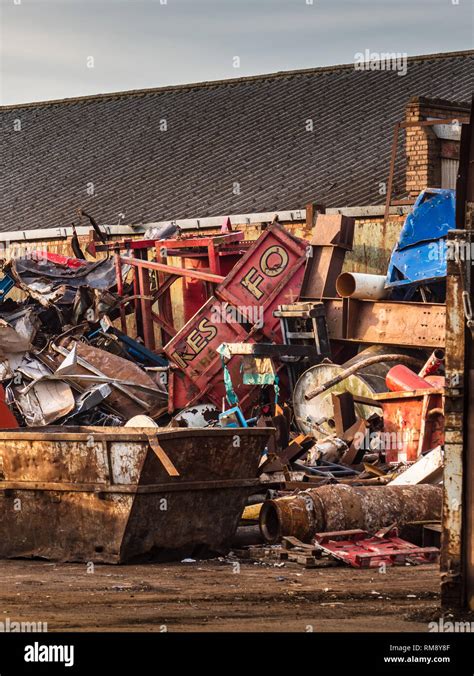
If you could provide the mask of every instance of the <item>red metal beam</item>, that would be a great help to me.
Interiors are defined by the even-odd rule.
[[[244,240],[244,234],[241,230],[227,234],[219,235],[210,235],[206,237],[198,236],[193,236],[163,240],[143,239],[126,239],[120,242],[110,242],[106,244],[98,244],[94,247],[96,252],[105,251],[137,250],[163,247],[169,249],[206,248],[212,244],[217,248]]]
[[[136,259],[122,256],[121,258],[122,264],[127,264],[138,268],[161,271],[169,274],[198,279],[216,284],[221,283],[225,277],[218,275],[197,270],[181,268],[151,261]]]

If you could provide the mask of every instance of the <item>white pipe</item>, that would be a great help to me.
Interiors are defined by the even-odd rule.
[[[348,297],[358,299],[379,300],[385,298],[389,292],[385,287],[386,277],[382,275],[376,275],[370,274],[345,272],[338,276],[336,283],[336,290],[340,297]]]

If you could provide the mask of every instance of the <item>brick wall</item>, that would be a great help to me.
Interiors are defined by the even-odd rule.
[[[435,188],[441,188],[441,156],[445,156],[447,143],[438,138],[431,127],[409,127],[405,129],[406,177],[406,189],[410,197],[415,197],[424,189],[428,187]],[[405,121],[418,121],[433,118],[442,118],[446,119],[466,116],[466,108],[460,105],[416,97],[410,100],[406,109]],[[450,157],[458,158],[459,148],[459,142],[454,141],[449,143]]]

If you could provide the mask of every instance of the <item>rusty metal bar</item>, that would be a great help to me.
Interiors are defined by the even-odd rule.
[[[223,276],[192,269],[181,268],[160,263],[127,257],[121,256],[122,263],[128,264],[137,268],[162,271],[171,274],[210,282],[215,284],[219,284],[224,280]]]
[[[144,343],[147,348],[151,350],[155,350],[155,340],[153,323],[149,321],[152,305],[151,301],[146,298],[150,296],[151,288],[149,274],[149,269],[141,264],[138,268],[138,274],[141,310]]]
[[[312,488],[294,495],[265,501],[260,512],[260,526],[263,537],[269,543],[275,543],[285,536],[294,536],[305,542],[310,542],[316,533],[346,530],[361,528],[373,533],[380,528],[394,524],[401,525],[416,521],[437,520],[441,517],[442,491],[440,487],[427,484],[410,486],[361,486],[357,487],[337,484]]]
[[[401,128],[418,127],[426,127],[439,125],[444,124],[450,124],[454,123],[465,124],[469,124],[469,117],[457,117],[455,118],[439,118],[431,120],[405,121],[399,123]]]
[[[121,265],[120,255],[117,253],[114,258],[115,258],[115,267],[117,286],[117,292],[120,297],[123,297],[124,290],[123,286],[122,263]],[[119,309],[120,313],[121,329],[124,334],[127,335],[127,329],[126,314],[124,305],[120,303],[120,307]]]
[[[152,310],[150,315],[152,320],[159,325],[161,329],[163,329],[166,334],[170,336],[170,340],[175,334],[176,336],[177,330],[164,319],[160,315],[153,311]]]
[[[474,143],[473,122],[462,127],[459,172],[456,189],[456,229],[448,233],[448,241],[452,243],[450,251],[454,250],[455,256],[448,256],[447,265],[446,379],[445,418],[445,452],[441,570],[441,600],[444,608],[460,608],[474,610],[474,434],[471,411],[474,406],[474,358],[471,308],[474,298],[472,283],[472,260],[470,254],[466,257],[460,255],[459,251],[472,251],[474,230]]]
[[[361,342],[402,346],[443,348],[445,340],[445,325],[446,309],[445,304],[384,301],[370,301],[355,299],[325,299],[324,303],[330,340]]]
[[[113,484],[68,482],[0,481],[0,493],[6,493],[16,491],[24,491],[28,490],[35,491],[41,490],[45,491],[120,494],[161,493],[165,492],[189,490],[204,490],[224,488],[243,487],[247,486],[252,487],[260,484],[260,479],[251,478],[247,479],[212,480],[206,481],[179,481],[175,483],[147,484],[142,485],[126,484]]]

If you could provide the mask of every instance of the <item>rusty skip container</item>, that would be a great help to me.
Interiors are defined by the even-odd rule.
[[[272,431],[268,429],[147,429],[79,427],[23,430],[9,430],[0,432],[0,558],[37,557],[54,560],[111,563],[148,560],[171,560],[191,556],[204,557],[210,554],[227,552],[235,533],[251,486],[258,485],[257,470],[261,454]]]
[[[226,393],[224,382],[224,375],[221,358],[216,349],[223,343],[242,342],[254,342],[248,339],[248,332],[241,322],[244,318],[238,314],[232,306],[212,296],[194,316],[173,338],[163,349],[170,359],[186,376],[185,380],[192,383],[193,387],[189,389],[189,400],[183,405],[188,406],[200,400],[211,401],[220,408]],[[241,371],[242,358],[234,355],[227,364],[235,392],[239,399],[241,407],[245,410],[249,408],[250,403],[257,400],[259,388],[243,385]],[[187,398],[180,395],[181,403]]]
[[[356,487],[338,484],[324,486],[303,491],[295,495],[265,501],[260,512],[260,530],[266,542],[276,543],[284,536],[294,536],[305,542],[310,542],[316,533],[360,529],[373,533],[382,528],[393,524],[402,525],[418,521],[434,521],[440,519],[442,504],[442,487],[427,484],[408,486],[372,486]]]
[[[295,302],[298,298],[303,282],[308,246],[307,242],[292,235],[279,225],[274,222],[249,249],[217,288],[216,296],[234,305],[243,315],[247,315],[252,323],[257,323],[262,334],[271,340],[281,341],[280,320],[273,316],[273,312],[278,306]]]

